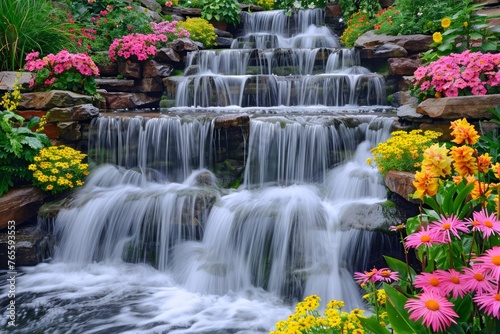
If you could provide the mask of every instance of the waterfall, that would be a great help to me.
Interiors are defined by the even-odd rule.
[[[385,188],[378,171],[365,163],[373,146],[388,138],[393,119],[370,112],[359,114],[360,106],[384,105],[385,96],[383,79],[360,65],[357,51],[339,48],[338,39],[324,25],[324,11],[307,9],[289,17],[282,11],[242,14],[243,34],[237,37],[231,50],[202,50],[188,54],[188,74],[179,82],[176,108],[158,117],[107,115],[93,119],[89,129],[89,163],[94,167],[83,187],[72,193],[52,222],[56,247],[52,262],[23,269],[16,283],[16,304],[19,316],[18,333],[171,333],[175,334],[268,333],[277,321],[288,317],[297,301],[310,294],[318,294],[324,304],[331,299],[345,300],[346,310],[365,307],[359,289],[352,277],[353,271],[365,269],[373,246],[374,230],[380,222],[366,215],[367,209],[385,201]],[[222,186],[215,167],[234,145],[226,134],[230,129],[221,127],[212,111],[225,112],[249,119],[248,127],[240,130],[241,144],[242,183],[236,189]]]

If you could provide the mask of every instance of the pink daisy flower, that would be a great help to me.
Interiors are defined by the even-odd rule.
[[[444,243],[443,236],[437,231],[428,227],[424,227],[418,232],[413,233],[405,238],[405,243],[406,247],[418,247],[423,245],[428,246],[432,246],[433,244],[437,244]]]
[[[461,238],[459,232],[469,233],[469,230],[464,222],[461,221],[453,214],[448,218],[442,215],[440,221],[434,222],[431,226],[432,229],[435,229],[445,234],[446,235],[445,239],[447,242],[451,242],[451,233],[459,239]]]
[[[486,269],[486,273],[490,272],[494,279],[500,279],[500,246],[495,246],[490,249],[486,250],[486,252],[482,255],[476,258],[475,263],[482,265],[483,269]]]
[[[454,269],[450,269],[445,271],[440,271],[436,274],[441,280],[441,286],[444,291],[444,295],[451,293],[451,297],[454,298],[463,297],[468,291],[463,281],[463,274]]]
[[[473,219],[467,219],[468,223],[472,226],[472,231],[480,231],[487,241],[492,234],[500,234],[500,222],[496,218],[495,213],[489,214],[485,207],[481,211],[477,211],[473,212]]]
[[[441,294],[442,295],[446,294],[444,288],[444,281],[442,277],[441,272],[445,272],[442,270],[436,270],[432,273],[428,273],[424,272],[417,275],[414,285],[416,287],[424,290],[424,292],[431,291],[437,294]]]
[[[410,315],[409,318],[415,321],[422,320],[424,326],[431,327],[433,331],[445,331],[452,323],[456,323],[455,318],[459,318],[457,314],[453,309],[453,304],[444,297],[436,293],[429,291],[421,294],[418,299],[412,298],[406,302],[405,307],[409,311]]]
[[[495,287],[488,291],[477,295],[473,297],[473,301],[477,304],[479,309],[484,311],[487,315],[492,316],[500,320],[500,292],[499,294],[496,287]]]
[[[470,267],[464,267],[463,270],[464,272],[462,277],[462,281],[465,286],[465,289],[470,292],[475,292],[479,294],[488,291],[494,287],[489,278],[490,278],[485,272],[485,270],[482,265],[475,264]]]
[[[395,272],[388,268],[381,268],[382,269],[379,269],[377,275],[376,273],[377,279],[378,281],[382,281],[388,283],[390,283],[394,281],[399,281],[398,272]]]

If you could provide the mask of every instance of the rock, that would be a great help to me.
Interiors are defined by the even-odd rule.
[[[142,7],[143,6],[138,6],[134,4],[132,4],[132,7],[134,11],[141,12],[145,14],[151,21],[159,22],[163,21],[163,19],[161,15],[158,12],[150,10],[150,9]],[[154,0],[150,0],[148,1],[157,2]],[[142,0],[140,1],[144,1],[146,0]],[[157,5],[159,5],[158,2]]]
[[[405,58],[388,58],[389,69],[390,73],[394,75],[412,76],[414,73],[422,64],[421,60],[417,59]]]
[[[149,60],[144,63],[143,70],[143,77],[145,78],[166,77],[170,75],[173,70],[174,69],[172,65],[168,64],[162,64],[154,60]]]
[[[105,89],[106,91],[117,92],[129,92],[133,91],[135,85],[135,81],[131,79],[124,79],[108,78],[104,79],[102,78],[98,78],[97,77],[96,82],[101,89]]]
[[[410,202],[416,203],[420,200],[411,198],[409,195],[414,193],[416,189],[412,183],[414,179],[415,174],[410,172],[389,170],[384,177],[384,182],[387,188],[391,191],[399,195],[405,199]]]
[[[54,243],[52,238],[40,229],[35,226],[23,226],[20,228],[16,228],[15,259],[15,266],[33,266],[38,264],[51,257],[53,253],[53,249]],[[0,269],[6,269],[13,271],[12,269],[8,267],[8,233],[0,233]]]
[[[410,35],[392,36],[384,34],[376,34],[374,30],[372,30],[365,33],[358,38],[355,43],[355,47],[365,49],[364,54],[372,54],[375,48],[381,45],[389,43],[398,45],[402,47],[410,54],[416,54],[428,50],[433,42],[432,40],[432,36],[420,34]]]
[[[214,129],[234,127],[243,126],[248,126],[249,124],[250,119],[248,115],[225,115],[223,116],[219,116],[215,118],[214,123]]]
[[[64,107],[82,104],[93,104],[94,101],[92,96],[78,94],[70,91],[56,90],[44,92],[23,93],[21,96],[21,100],[18,106],[18,110],[26,110],[30,109],[47,110],[58,107]]]
[[[115,62],[111,62],[113,63],[103,65],[99,64],[96,64],[99,70],[100,76],[101,77],[113,77],[117,75],[118,73],[118,64]]]
[[[8,222],[12,220],[16,222],[16,226],[33,219],[36,218],[38,210],[43,203],[43,202],[49,195],[38,188],[30,186],[12,189],[0,197],[0,222],[0,230],[6,229]]]
[[[400,216],[396,207],[382,203],[369,204],[361,203],[348,204],[348,209],[343,211],[339,217],[340,227],[341,231],[347,231],[352,229],[367,230],[385,229],[389,226],[399,224],[401,220]]]
[[[391,43],[387,43],[376,47],[373,51],[373,56],[379,58],[401,57],[405,57],[409,54],[408,53],[406,49],[396,44]]]
[[[391,106],[396,107],[400,107],[406,105],[412,105],[410,106],[414,108],[412,113],[420,119],[421,115],[416,114],[416,107],[418,104],[418,99],[415,97],[411,96],[410,92],[408,91],[399,91],[393,94],[392,95]]]
[[[184,78],[180,76],[171,76],[169,77],[163,78],[163,80],[164,92],[167,97],[171,99],[175,99],[178,83]]]
[[[463,118],[480,119],[491,119],[492,115],[488,108],[494,108],[498,105],[500,105],[500,94],[491,94],[493,95],[471,96],[461,96],[457,97],[435,98],[428,99],[420,103],[417,108],[417,113],[426,115],[432,118],[455,119]]]
[[[328,17],[340,17],[342,16],[342,12],[340,4],[334,3],[327,3],[325,10],[325,16]]]
[[[73,142],[78,141],[82,139],[82,134],[80,130],[81,128],[80,124],[77,122],[61,122],[57,123],[57,125],[58,130],[59,128],[60,138],[62,139]]]
[[[161,98],[158,96],[150,96],[144,93],[128,93],[108,92],[102,94],[106,101],[106,107],[109,109],[125,109],[129,108],[131,109],[153,107],[157,107]]]
[[[142,62],[124,61],[122,61],[118,63],[118,72],[126,78],[135,78],[137,79],[142,77]]]
[[[77,105],[73,107],[72,114],[72,119],[78,121],[83,121],[90,120],[95,117],[99,116],[99,109],[93,105],[91,104],[83,104],[81,105]]]
[[[230,48],[232,44],[233,40],[232,38],[222,37],[218,36],[216,39],[217,47],[220,48]]]
[[[8,91],[12,91],[14,88],[13,86],[17,79],[18,84],[23,86],[27,86],[32,77],[32,73],[28,72],[2,71],[4,72],[0,72],[0,90]]]
[[[167,44],[167,47],[171,48],[177,52],[186,51],[195,51],[199,50],[199,48],[197,44],[192,40],[187,38],[183,38],[181,39],[177,39]]]
[[[157,50],[157,51],[154,58],[157,60],[171,62],[169,61],[176,62],[180,62],[181,58],[178,53],[174,51],[175,50],[169,47],[165,47]]]
[[[161,10],[167,14],[170,13],[168,12],[184,17],[200,17],[201,15],[202,9],[200,8],[193,8],[174,6],[176,7],[168,8],[164,8]]]
[[[140,80],[138,80],[135,87],[136,91],[141,92],[147,93],[152,92],[163,92],[163,87],[161,78],[158,77],[154,78],[147,78],[147,77]]]
[[[401,105],[397,110],[397,116],[400,118],[410,120],[421,118],[424,116],[416,112],[416,108],[409,104],[404,104],[406,105]]]
[[[233,34],[227,31],[218,29],[215,29],[215,33],[220,37],[224,37],[232,39],[233,38]]]
[[[139,0],[142,5],[148,9],[152,11],[158,12],[161,11],[162,7],[156,0]]]

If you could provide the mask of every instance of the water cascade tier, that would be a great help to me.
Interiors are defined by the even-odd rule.
[[[189,54],[189,66],[177,92],[177,106],[171,112],[153,117],[143,114],[128,117],[116,114],[104,115],[93,120],[89,130],[88,156],[92,171],[84,186],[73,193],[54,218],[39,218],[42,225],[51,225],[56,247],[51,260],[34,267],[20,268],[16,281],[17,333],[96,333],[245,334],[268,333],[278,321],[292,313],[296,302],[308,295],[318,294],[324,304],[332,299],[345,300],[346,310],[365,307],[359,289],[352,277],[353,271],[366,269],[372,257],[377,255],[385,239],[376,229],[389,222],[378,214],[386,197],[386,191],[377,169],[365,164],[372,147],[389,136],[393,118],[366,112],[356,114],[364,106],[384,105],[383,79],[360,66],[355,51],[340,48],[338,40],[323,24],[323,10],[297,11],[291,18],[282,10],[243,15],[243,34],[236,39],[231,50],[200,51]],[[6,279],[2,279],[0,304],[8,305]],[[9,332],[6,320],[0,326]],[[350,113],[336,112],[348,108]]]
[[[178,84],[176,98],[177,109],[190,108],[221,108],[232,109],[271,108],[283,112],[290,111],[289,107],[300,107],[315,111],[319,110],[360,108],[358,106],[382,106],[386,104],[385,83],[382,77],[361,66],[358,52],[353,49],[341,48],[338,39],[323,23],[324,11],[319,9],[300,11],[295,15],[287,16],[285,11],[270,11],[252,14],[243,13],[243,35],[234,39],[231,49],[219,50],[202,50],[190,53],[184,75]]]

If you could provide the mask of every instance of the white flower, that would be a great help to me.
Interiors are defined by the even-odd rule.
[[[308,7],[310,9],[314,9],[315,8],[315,4],[314,3],[310,3]]]
[[[418,12],[417,15],[418,17],[419,15],[419,17],[423,15],[423,13],[422,12]]]
[[[301,5],[300,1],[296,0],[293,4],[294,7],[298,9],[302,6]]]

